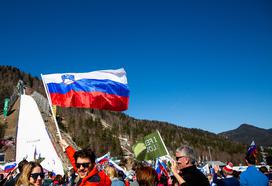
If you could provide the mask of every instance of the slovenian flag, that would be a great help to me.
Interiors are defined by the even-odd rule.
[[[72,107],[91,108],[108,110],[119,111],[123,111],[128,109],[129,95],[129,91],[128,87],[126,74],[125,70],[122,68],[115,70],[106,70],[96,71],[85,73],[72,73],[52,74],[42,75],[42,78],[47,87],[48,92],[50,96],[52,105],[55,105],[63,107]]]
[[[123,174],[127,177],[128,176],[128,172],[127,172],[121,167],[114,162],[115,161],[109,160],[109,164],[114,167],[115,167],[117,171],[123,172]]]
[[[0,168],[3,169],[5,173],[7,173],[11,171],[16,168],[17,163],[15,162],[9,162],[11,163],[7,163],[2,167]]]
[[[103,164],[106,162],[109,162],[110,158],[110,154],[108,151],[108,153],[99,158],[96,159],[96,163]]]
[[[169,174],[167,170],[167,165],[162,161],[158,158],[156,160],[155,169],[158,175],[159,180],[162,174],[163,174],[167,177],[169,177]]]
[[[255,158],[257,155],[257,149],[256,145],[254,141],[253,140],[247,151],[247,155],[253,155]]]

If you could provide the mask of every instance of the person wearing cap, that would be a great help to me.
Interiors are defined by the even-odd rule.
[[[199,170],[197,168],[195,164],[195,155],[194,151],[191,147],[185,146],[180,146],[176,151],[176,161],[174,161],[173,160],[171,169],[173,174],[181,186],[208,186],[210,185],[208,180],[204,174]]]
[[[248,166],[246,170],[240,174],[240,185],[243,186],[268,186],[269,182],[268,183],[268,178],[260,171],[255,167],[256,161],[255,156],[251,154],[247,154],[245,158],[246,163]]]
[[[233,165],[230,161],[227,165],[222,168],[222,170],[224,178],[222,179],[217,179],[217,174],[216,174],[215,174],[213,182],[217,184],[217,186],[240,186],[240,183],[238,179],[234,177],[233,176]],[[217,173],[217,171],[215,172]]]

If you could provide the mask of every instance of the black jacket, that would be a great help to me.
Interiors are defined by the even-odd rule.
[[[181,170],[182,171],[181,175],[186,182],[187,183],[183,183],[182,186],[210,186],[209,182],[205,175],[193,165],[193,166],[188,167]]]

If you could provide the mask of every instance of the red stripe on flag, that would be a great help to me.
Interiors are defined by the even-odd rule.
[[[128,107],[129,97],[125,97],[99,92],[79,92],[71,91],[65,94],[53,93],[50,94],[51,98],[52,104],[55,105],[63,107],[71,107],[90,108],[101,109],[117,111],[122,111],[127,110]]]
[[[102,159],[97,163],[104,164],[105,162],[109,162],[109,159],[108,158],[104,158]]]
[[[15,167],[7,169],[5,169],[4,172],[7,173],[13,170]]]
[[[169,175],[166,169],[160,164],[161,165],[159,165],[161,170],[167,178],[168,176],[169,178]]]

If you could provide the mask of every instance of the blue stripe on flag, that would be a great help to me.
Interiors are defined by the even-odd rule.
[[[13,167],[17,167],[15,166],[18,164],[15,163],[5,166],[4,170],[9,170],[15,168]]]
[[[65,94],[70,91],[73,90],[77,92],[100,92],[117,95],[119,96],[128,97],[129,95],[129,90],[127,85],[113,81],[109,80],[86,79],[80,79],[70,84],[60,83],[49,83],[47,84],[49,92],[52,93],[56,93]]]

